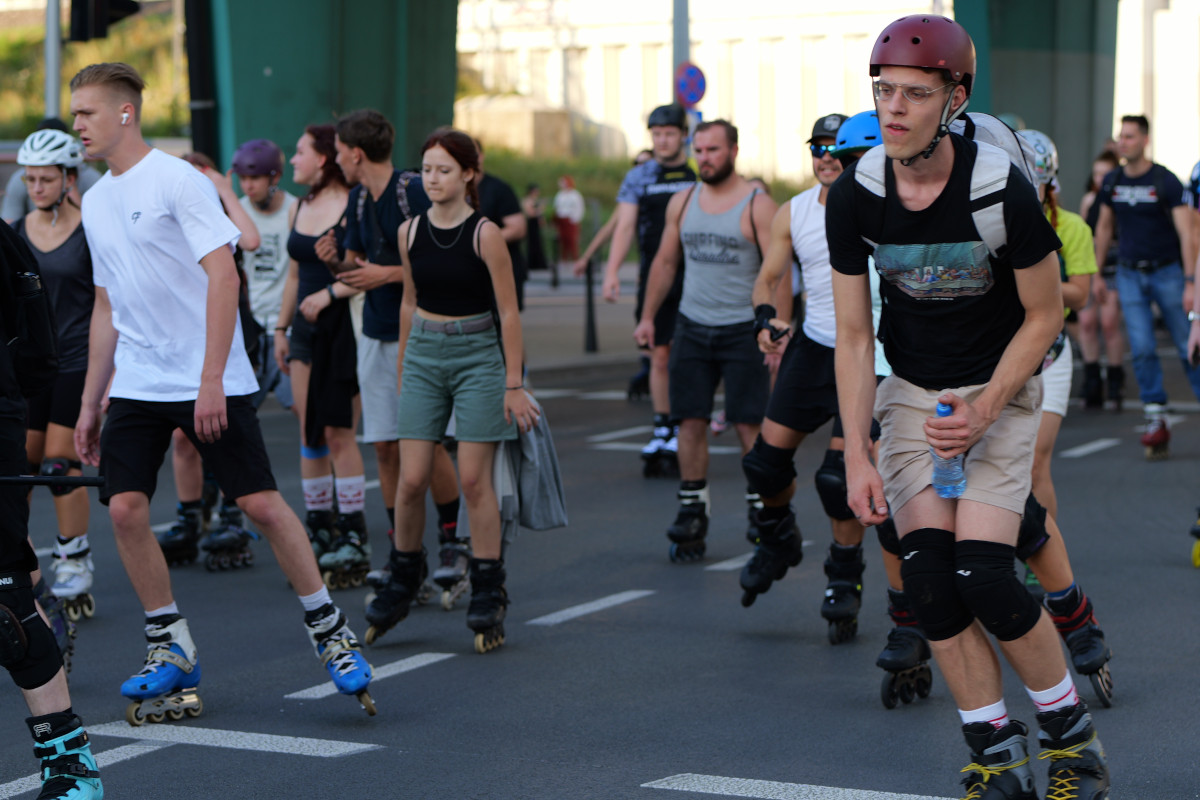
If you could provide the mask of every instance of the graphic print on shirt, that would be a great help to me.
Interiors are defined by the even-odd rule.
[[[1157,188],[1153,185],[1138,185],[1118,184],[1113,187],[1112,200],[1113,204],[1126,204],[1132,206],[1140,204],[1158,204]]]
[[[281,233],[263,233],[260,238],[261,243],[258,249],[247,254],[251,265],[251,272],[263,280],[269,280],[277,274],[281,265],[279,257],[281,245]]]
[[[943,300],[984,295],[991,289],[995,281],[986,246],[982,241],[938,244],[885,244],[878,246],[875,252],[875,265],[882,279],[914,299],[921,300]]]
[[[700,232],[684,232],[681,236],[687,261],[714,264],[739,264],[739,248],[741,244],[741,238]]]

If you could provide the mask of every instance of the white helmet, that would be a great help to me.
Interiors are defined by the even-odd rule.
[[[18,152],[17,163],[22,166],[58,166],[64,168],[75,168],[82,164],[84,157],[84,149],[81,143],[71,135],[62,131],[51,129],[46,129],[34,132],[25,139]]]
[[[1052,139],[1040,131],[1028,129],[1017,131],[1033,148],[1037,155],[1033,163],[1034,174],[1038,183],[1042,185],[1051,184],[1058,172],[1059,164],[1057,149]]]

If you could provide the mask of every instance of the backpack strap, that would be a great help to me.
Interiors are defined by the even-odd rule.
[[[405,170],[400,172],[396,186],[397,203],[402,215],[402,219],[409,219],[412,215],[407,193],[407,189],[412,180],[419,177],[419,173],[412,170]]]
[[[997,258],[1007,245],[1007,233],[1004,218],[1004,195],[1012,163],[1007,153],[998,147],[982,142],[976,142],[977,152],[971,176],[970,195],[970,211],[977,231],[992,256]]]
[[[367,190],[365,186],[360,184],[356,207],[356,220],[359,224],[362,222],[364,214],[365,202]]]

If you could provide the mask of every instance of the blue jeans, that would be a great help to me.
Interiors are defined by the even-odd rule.
[[[1195,395],[1200,400],[1200,367],[1192,367],[1188,364],[1186,347],[1189,333],[1189,325],[1182,304],[1184,282],[1182,266],[1178,262],[1152,271],[1141,271],[1125,266],[1118,266],[1116,282],[1129,340],[1133,370],[1138,383],[1142,402],[1163,404],[1167,402],[1160,362],[1156,353],[1154,319],[1151,302],[1157,305]]]

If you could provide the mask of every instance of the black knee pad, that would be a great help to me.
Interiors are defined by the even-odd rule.
[[[843,451],[827,449],[823,463],[815,473],[814,478],[816,489],[827,516],[837,521],[852,520],[855,516],[848,505],[845,463]]]
[[[889,516],[885,521],[875,526],[876,532],[882,549],[886,552],[899,557],[901,554],[901,545],[895,525],[894,520]]]
[[[954,574],[956,586],[966,605],[986,629],[1002,641],[1013,641],[1028,633],[1038,622],[1042,608],[1017,577],[1013,567],[1015,548],[1009,545],[975,540],[957,542]]]
[[[50,681],[63,666],[62,657],[52,632],[37,612],[28,573],[0,573],[0,665],[7,669],[18,687],[25,690],[37,689]]]
[[[79,461],[58,457],[44,459],[41,464],[39,474],[48,477],[66,477],[71,469],[81,469],[83,464]],[[52,496],[65,496],[79,487],[57,484],[52,484],[49,488]]]
[[[1036,499],[1031,492],[1027,497],[1025,507],[1020,524],[1016,549],[1016,556],[1025,562],[1035,554],[1048,542],[1050,535],[1046,525],[1047,510]]]
[[[901,571],[905,594],[910,600],[913,611],[929,639],[935,641],[949,639],[965,630],[973,621],[974,617],[960,595],[955,583],[955,538],[952,532],[939,529],[925,528],[912,531],[900,540],[902,555]]]
[[[796,448],[779,448],[767,444],[760,434],[752,448],[746,453],[742,460],[742,468],[750,488],[764,498],[772,498],[787,490],[797,475],[793,461]]]

